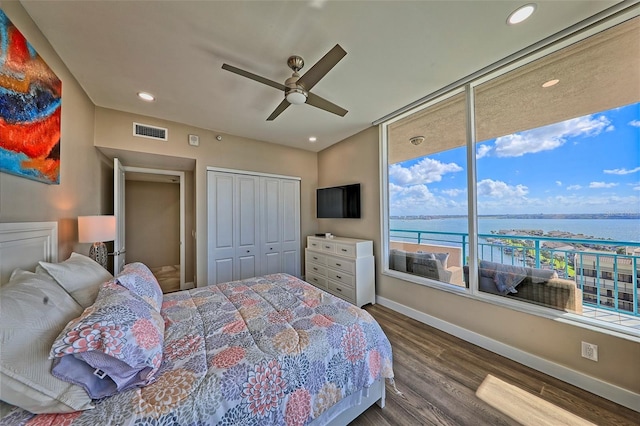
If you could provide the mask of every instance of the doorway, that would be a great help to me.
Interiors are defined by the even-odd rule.
[[[115,252],[120,261],[114,262],[117,274],[125,263],[141,262],[148,266],[157,278],[164,293],[185,289],[185,215],[184,172],[179,171],[134,167],[123,165],[115,158],[114,163],[115,173],[114,209],[118,226]]]

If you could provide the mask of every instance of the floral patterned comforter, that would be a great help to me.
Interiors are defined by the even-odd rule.
[[[0,424],[47,425],[269,425],[275,424],[303,425],[312,421],[341,399],[380,379],[393,377],[391,346],[377,323],[367,312],[322,291],[305,282],[286,274],[275,274],[164,295],[161,313],[165,322],[165,336],[162,363],[153,384],[95,401],[96,409],[67,414],[49,414],[34,416],[20,410],[5,418]]]

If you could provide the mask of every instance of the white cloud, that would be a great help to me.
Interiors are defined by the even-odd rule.
[[[489,179],[485,179],[477,183],[478,195],[488,197],[501,199],[507,197],[513,198],[514,197],[524,197],[529,191],[526,186],[522,185],[511,186],[504,182],[500,181],[496,181]]]
[[[455,197],[462,194],[466,193],[466,190],[464,189],[446,189],[448,190],[443,190],[440,192],[451,197]]]
[[[604,188],[611,188],[619,185],[618,184],[618,183],[595,182],[591,182],[589,185],[589,188],[595,189]]]
[[[623,175],[630,174],[640,171],[640,167],[636,167],[636,168],[630,170],[624,169],[626,168],[618,169],[603,170],[604,173],[607,174]]]
[[[488,155],[491,150],[493,149],[491,145],[487,143],[483,143],[485,144],[479,144],[477,148],[476,157],[478,159],[480,159]]]
[[[389,167],[389,177],[398,184],[403,186],[438,182],[442,180],[442,176],[447,173],[451,173],[463,171],[463,168],[454,163],[445,163],[426,157],[408,168],[403,167],[399,164],[394,164]]]
[[[610,195],[612,196],[604,196],[596,195],[592,196],[576,195],[560,196],[560,195],[541,198],[528,198],[524,197],[513,203],[506,199],[478,199],[478,208],[479,214],[500,214],[506,212],[514,214],[521,213],[531,213],[532,211],[548,213],[589,213],[610,211],[613,205],[619,211],[640,212],[640,194],[636,195],[624,196]]]
[[[640,191],[640,185],[636,186],[635,186],[631,189],[635,190]]]
[[[570,190],[579,190],[583,187],[580,185],[570,185],[565,189]]]
[[[557,181],[555,182],[557,186],[562,186],[562,182],[561,181]]]
[[[628,124],[635,127],[640,127],[640,120],[633,120],[628,123]]]
[[[390,202],[389,200],[390,215],[395,216],[437,214],[465,214],[467,210],[466,200],[460,203],[446,197],[438,197],[431,193],[426,185],[414,185],[405,187],[391,183],[390,182],[389,186]]]
[[[567,140],[567,138],[581,136],[594,136],[606,131],[614,130],[606,116],[601,116],[597,117],[591,116],[580,117],[527,131],[497,138],[495,142],[495,152],[498,157],[517,157],[530,153],[534,153],[556,149],[564,144]]]

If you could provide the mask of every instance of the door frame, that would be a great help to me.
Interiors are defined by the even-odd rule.
[[[158,169],[142,167],[128,166],[120,162],[121,169],[125,172],[125,180],[127,172],[157,175],[175,176],[179,178],[180,204],[180,218],[179,222],[180,230],[180,289],[182,290],[187,289],[185,277],[185,264],[186,260],[185,251],[185,227],[186,214],[185,209],[185,173],[182,171]],[[120,195],[124,198],[124,193]]]

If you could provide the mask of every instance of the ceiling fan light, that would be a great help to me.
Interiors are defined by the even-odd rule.
[[[286,100],[291,104],[297,105],[305,103],[307,98],[305,94],[301,90],[297,89],[292,89],[287,93],[286,98]]]

